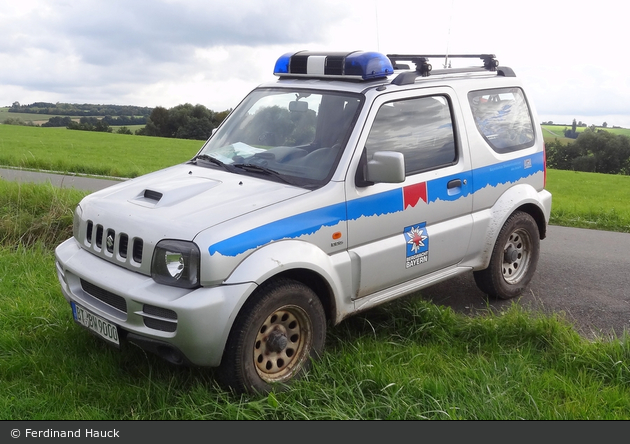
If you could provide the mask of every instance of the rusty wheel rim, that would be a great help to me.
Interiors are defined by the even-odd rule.
[[[254,344],[253,356],[256,369],[260,377],[268,383],[279,382],[289,378],[300,369],[309,355],[312,338],[312,325],[310,319],[304,310],[300,307],[291,305],[279,308],[267,317],[258,330]]]

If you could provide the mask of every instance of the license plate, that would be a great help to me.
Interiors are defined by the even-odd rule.
[[[107,341],[119,346],[119,342],[118,329],[116,325],[92,313],[76,303],[71,302],[74,320],[95,333]]]

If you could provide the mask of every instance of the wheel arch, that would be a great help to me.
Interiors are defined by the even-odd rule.
[[[547,234],[547,222],[549,218],[550,204],[545,201],[547,197],[543,196],[530,185],[526,184],[520,184],[512,187],[502,194],[500,198],[489,208],[474,215],[475,221],[472,238],[473,242],[470,249],[470,255],[462,264],[470,266],[475,270],[485,269],[489,264],[492,251],[502,228],[511,215],[518,211],[529,214],[536,223],[541,241]],[[478,239],[479,243],[475,244],[473,239]]]
[[[350,295],[352,291],[348,288],[350,279],[341,275],[350,276],[350,260],[346,253],[342,252],[334,256],[330,256],[313,244],[297,240],[287,240],[275,242],[259,249],[246,258],[232,273],[226,280],[225,284],[235,284],[245,282],[255,282],[259,287],[273,280],[285,278],[294,280],[304,284],[314,291],[322,303],[328,321],[336,324],[345,316],[345,312],[352,309],[352,302],[348,300],[348,307],[338,300],[337,295]],[[256,290],[248,298],[255,297]]]
[[[539,206],[532,203],[527,203],[515,209],[514,211],[521,211],[529,214],[532,216],[538,227],[539,233],[539,238],[542,240],[546,238],[547,225],[544,213],[542,209]]]
[[[300,268],[296,268],[281,272],[268,279],[280,279],[285,278],[297,281],[302,283],[310,288],[315,292],[323,306],[328,321],[335,321],[336,317],[336,304],[333,291],[330,285],[323,276],[311,270]]]

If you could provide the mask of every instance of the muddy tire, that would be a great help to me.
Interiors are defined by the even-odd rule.
[[[538,227],[531,215],[517,210],[507,220],[501,230],[494,247],[488,268],[474,272],[474,278],[479,289],[491,297],[501,299],[509,299],[520,295],[530,282],[535,272],[539,258],[540,238]]]
[[[312,289],[294,280],[282,279],[264,285],[246,302],[236,319],[229,337],[219,370],[219,376],[222,383],[238,392],[267,393],[273,389],[282,390],[288,383],[301,375],[310,367],[311,361],[322,353],[324,347],[326,331],[326,318],[321,302]]]

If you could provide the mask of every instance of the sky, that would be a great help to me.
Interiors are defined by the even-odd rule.
[[[182,0],[4,0],[0,12],[0,107],[14,103],[55,102],[173,107],[182,103],[201,104],[216,112],[234,108],[251,89],[264,82],[274,81],[273,66],[280,55],[304,50],[335,51],[361,50],[403,54],[495,54],[501,65],[511,67],[523,81],[541,120],[570,125],[574,118],[587,124],[630,127],[630,60],[625,49],[630,41],[630,24],[622,1],[534,0],[519,3],[502,0]],[[443,60],[430,60],[438,68]]]

